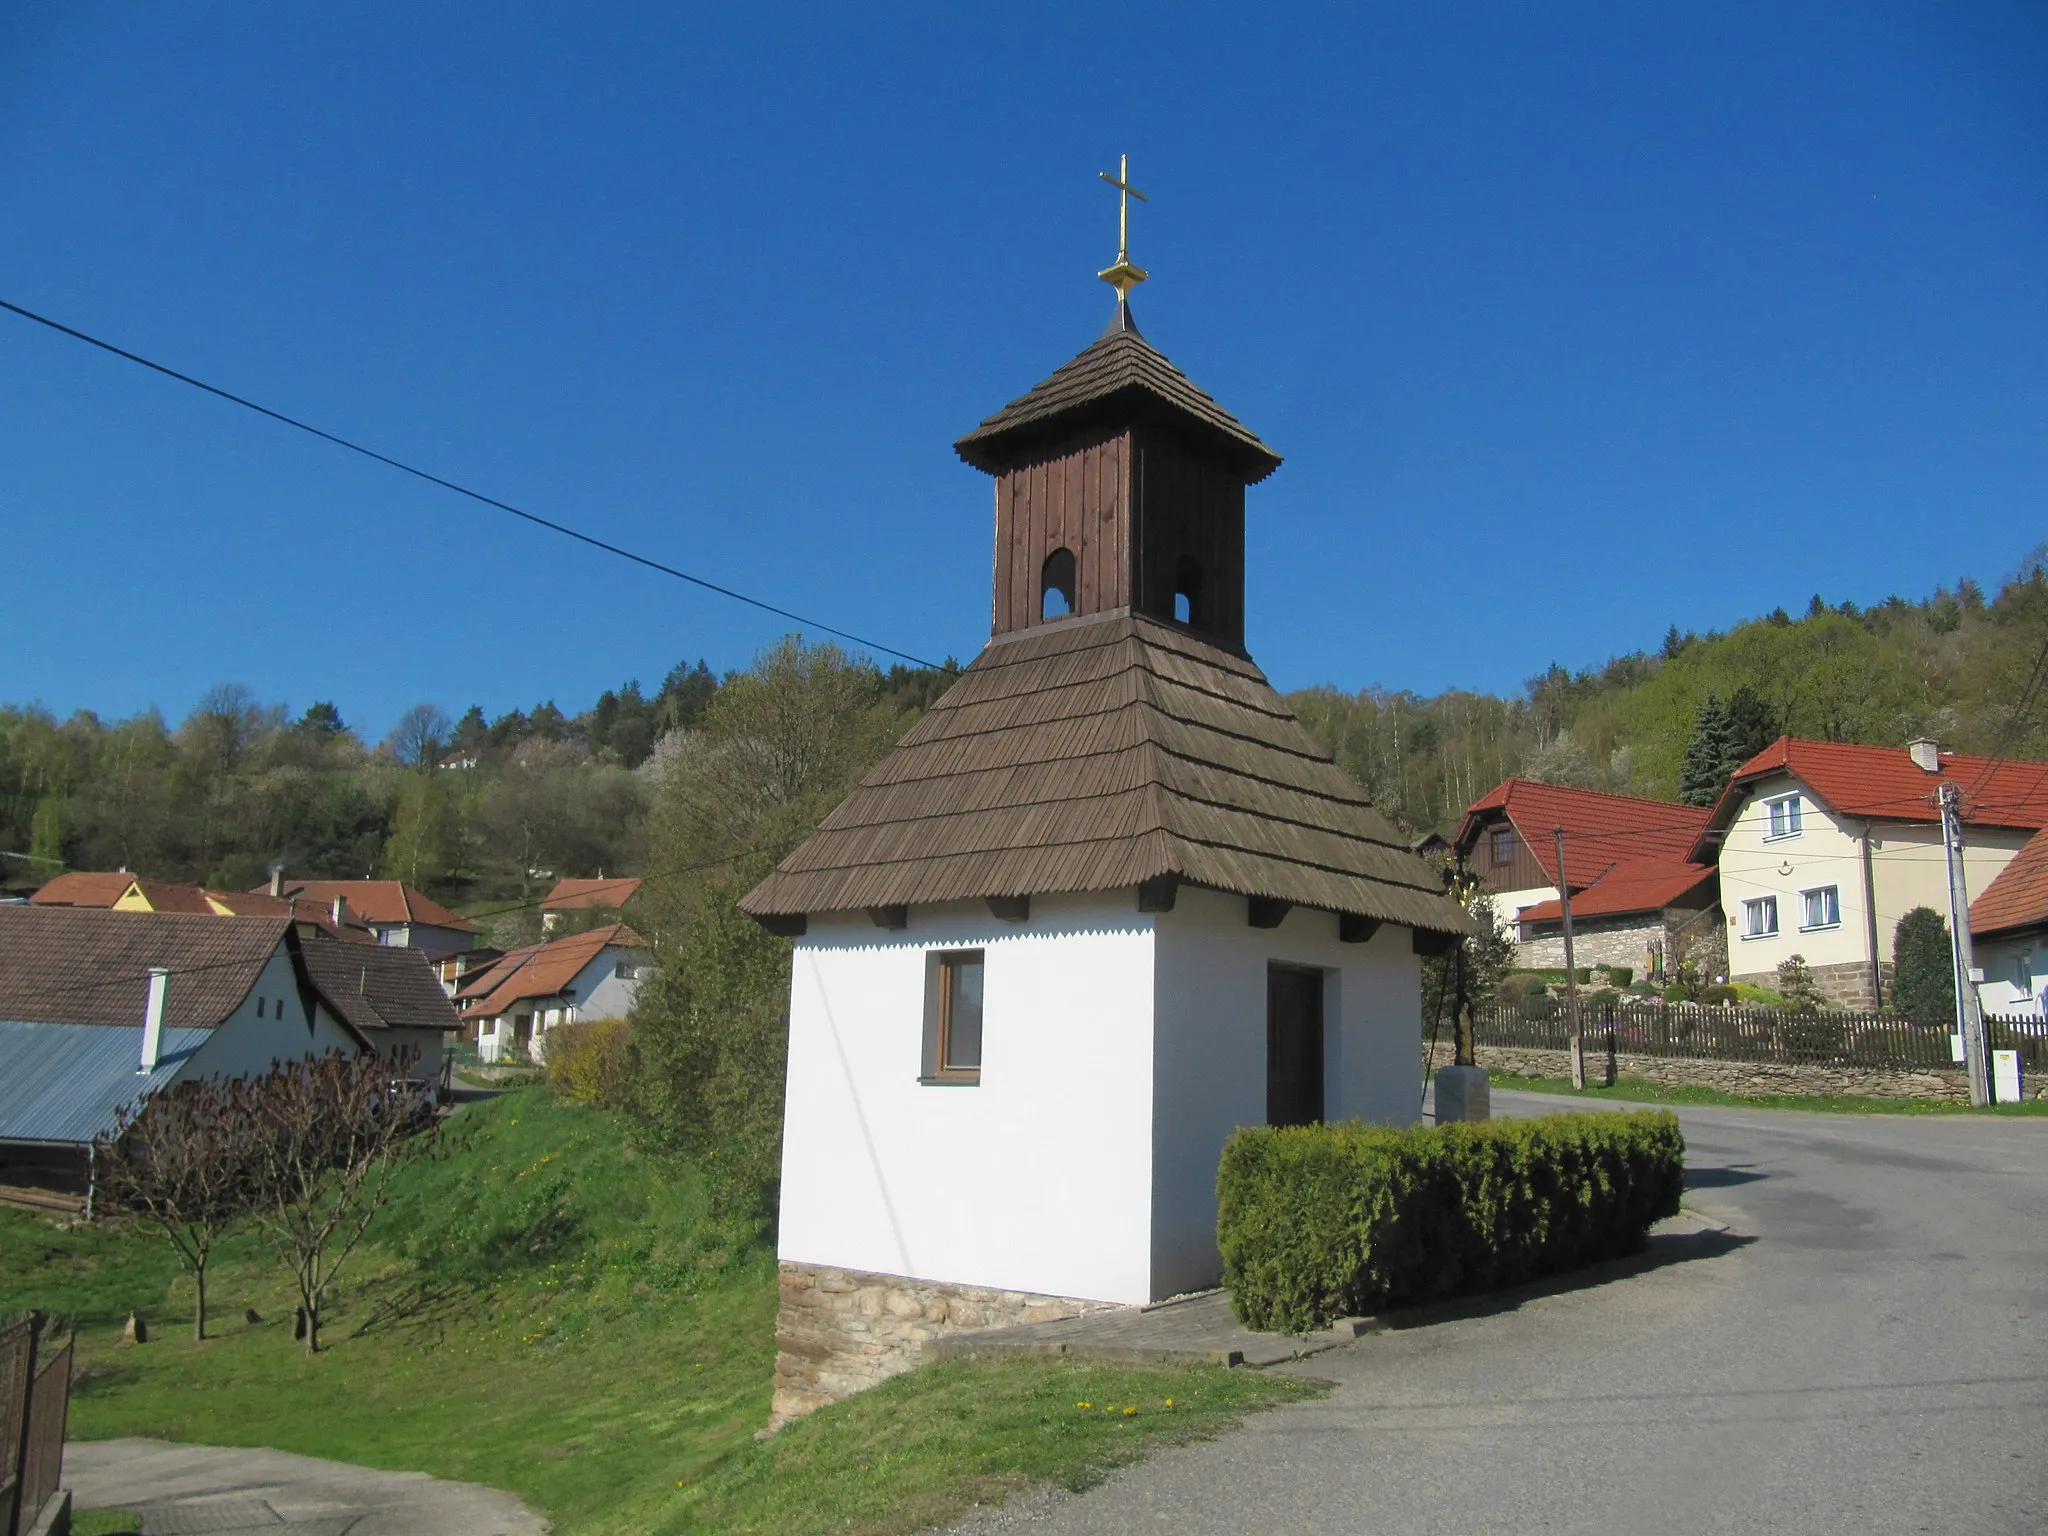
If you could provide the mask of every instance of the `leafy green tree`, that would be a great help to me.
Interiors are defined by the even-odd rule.
[[[1953,1018],[1956,1006],[1953,948],[1946,922],[1935,910],[1923,906],[1912,909],[1899,920],[1894,933],[1892,1007],[1910,1017],[1931,1022]]]

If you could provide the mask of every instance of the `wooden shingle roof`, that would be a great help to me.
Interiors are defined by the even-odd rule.
[[[1005,406],[955,443],[956,453],[971,466],[998,474],[1032,445],[1101,421],[1154,423],[1198,439],[1234,466],[1247,483],[1256,483],[1278,468],[1281,458],[1143,338],[1123,305],[1102,336],[1030,391]]]
[[[1040,627],[996,639],[808,841],[740,902],[754,916],[776,917],[976,898],[1112,890],[1170,874],[1203,886],[1447,933],[1468,932],[1468,922],[1439,879],[1313,741],[1253,662],[1169,624],[1122,611]]]

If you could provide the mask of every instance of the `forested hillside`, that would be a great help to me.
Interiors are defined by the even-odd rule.
[[[644,871],[650,864],[649,812],[665,773],[704,774],[698,728],[712,702],[748,673],[716,679],[702,663],[677,665],[651,695],[632,682],[572,714],[550,701],[489,720],[474,706],[454,721],[436,705],[417,706],[379,743],[364,742],[327,702],[293,713],[231,684],[212,689],[174,728],[155,710],[112,723],[85,711],[61,722],[35,706],[0,707],[0,867],[16,890],[66,868],[116,868],[227,887],[256,885],[274,859],[303,876],[393,876],[466,905],[529,900],[553,875]],[[1989,596],[1975,581],[1863,609],[1815,600],[1797,618],[1781,610],[1721,634],[1667,634],[1658,650],[1632,653],[1579,673],[1554,664],[1513,695],[1312,688],[1292,695],[1292,705],[1341,762],[1407,830],[1452,829],[1464,806],[1509,773],[1665,798],[1709,799],[1735,761],[1780,730],[1826,739],[1891,744],[1925,731],[1958,750],[2048,757],[2048,545]],[[858,667],[816,707],[859,712],[863,732],[901,733],[949,680],[943,672]],[[756,764],[740,775],[709,775],[694,796],[739,795],[776,764]],[[704,803],[690,814],[719,824],[753,813]],[[652,836],[692,843],[672,824]]]
[[[1431,697],[1377,687],[1348,695],[1328,686],[1295,693],[1289,702],[1344,767],[1410,830],[1453,830],[1464,807],[1508,774],[1659,798],[1681,799],[1688,750],[1704,712],[1733,739],[1773,739],[1779,732],[1836,741],[1895,745],[1923,732],[1960,751],[2048,758],[2048,708],[2043,707],[2044,663],[2048,663],[2048,545],[2041,547],[1990,597],[1971,579],[1914,602],[1896,596],[1867,609],[1815,599],[1798,618],[1782,610],[1718,634],[1668,633],[1657,651],[1634,652],[1579,673],[1553,663],[1511,698],[1455,690]],[[1726,721],[1727,707],[1746,688],[1738,722]]]

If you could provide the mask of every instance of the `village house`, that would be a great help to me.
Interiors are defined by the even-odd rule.
[[[319,934],[369,944],[377,941],[368,925],[350,912],[341,898],[326,906],[301,896],[279,897],[263,892],[223,892],[195,885],[138,877],[123,871],[114,876],[93,872],[71,872],[57,877],[34,893],[30,900],[34,905],[94,907],[123,912],[179,913],[222,916],[291,917],[305,938]]]
[[[521,1056],[544,1061],[546,1031],[568,1022],[626,1018],[642,982],[652,973],[653,957],[644,940],[626,924],[616,923],[544,943],[516,948],[464,978],[456,995],[461,1015],[486,1064]]]
[[[543,936],[550,936],[559,928],[573,925],[578,921],[596,923],[625,915],[638,898],[643,883],[639,878],[616,877],[591,879],[561,878],[542,900],[540,907]]]
[[[118,1112],[182,1077],[238,1076],[266,1071],[274,1059],[377,1048],[367,1033],[326,1002],[305,957],[312,944],[285,918],[225,918],[210,914],[121,913],[84,907],[0,906],[0,1143],[0,1182],[84,1193],[89,1186],[91,1141],[114,1128]],[[356,954],[369,948],[320,940],[319,947]]]
[[[477,925],[439,904],[409,885],[395,880],[288,880],[282,870],[276,870],[267,886],[258,889],[278,898],[296,897],[320,906],[345,901],[347,910],[366,924],[379,943],[423,950],[431,959],[475,948]]]
[[[1986,1014],[2018,1019],[2048,1019],[2048,829],[2034,835],[1970,905],[1975,965],[1985,978],[1979,989],[1980,1001]]]
[[[761,923],[794,939],[779,1237],[783,1289],[775,1402],[778,1423],[908,1365],[935,1331],[1162,1298],[1217,1282],[1215,1170],[1234,1126],[1353,1118],[1405,1124],[1418,1116],[1421,956],[1450,946],[1470,925],[1433,871],[1309,736],[1245,651],[1245,491],[1279,467],[1277,455],[1142,338],[1121,296],[1101,339],[955,444],[960,457],[995,480],[993,634],[985,649],[820,829],[741,902]]]
[[[1527,968],[1558,968],[1564,964],[1562,885],[1570,883],[1576,965],[1625,965],[1644,978],[1672,974],[1686,961],[1710,978],[1723,974],[1725,959],[1715,869],[1689,857],[1710,813],[1702,808],[1509,778],[1469,807],[1452,847],[1491,900],[1500,931],[1515,941],[1517,964]],[[1557,832],[1562,829],[1564,848],[1561,878]]]
[[[1775,984],[1778,966],[1794,954],[1802,956],[1823,993],[1841,1006],[1870,1008],[1889,995],[1894,929],[1905,913],[1922,906],[1948,916],[1947,868],[1936,797],[1941,784],[1954,782],[1960,790],[1966,891],[1982,893],[2048,819],[2048,764],[1959,756],[1924,738],[1899,749],[1814,741],[1782,736],[1736,771],[1691,851],[1695,861],[1716,863],[1733,980]]]

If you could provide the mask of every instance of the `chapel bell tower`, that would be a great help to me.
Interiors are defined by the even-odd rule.
[[[1143,339],[1131,314],[1128,293],[1146,274],[1129,262],[1127,212],[1132,190],[1125,179],[1109,178],[1125,198],[1119,261],[1098,275],[1118,289],[1116,313],[1100,338],[1041,383],[955,443],[959,457],[996,478],[992,634],[997,637],[1065,618],[1127,611],[1175,624],[1236,651],[1244,649],[1245,489],[1277,469],[1280,458]]]

